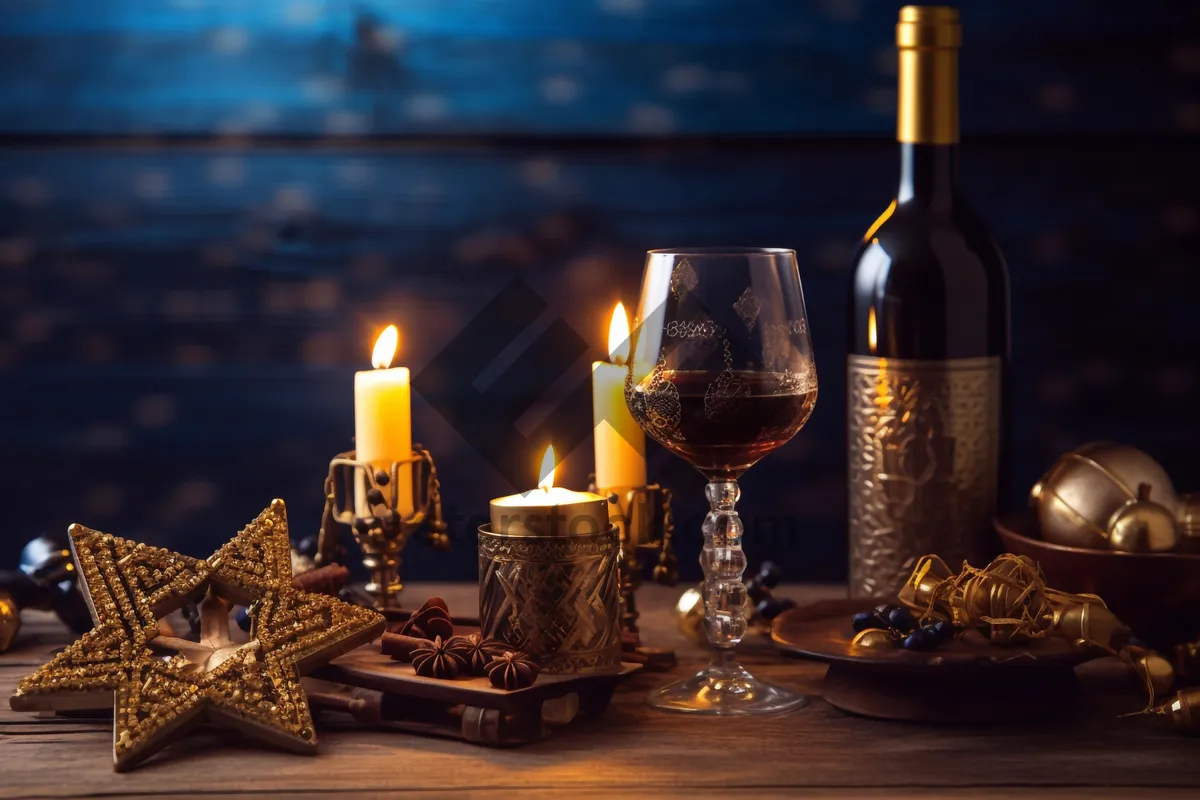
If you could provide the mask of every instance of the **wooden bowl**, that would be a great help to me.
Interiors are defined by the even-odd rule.
[[[994,526],[1008,552],[1031,557],[1040,564],[1050,587],[1073,593],[1093,593],[1099,595],[1114,613],[1152,647],[1165,650],[1178,643],[1194,641],[1200,633],[1200,555],[1172,553],[1131,553],[1080,548],[1054,544],[1038,538],[1036,522],[1028,514],[1016,514],[994,520]]]

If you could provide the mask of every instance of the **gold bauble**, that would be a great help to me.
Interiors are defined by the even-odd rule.
[[[896,647],[897,639],[888,630],[877,628],[868,628],[856,634],[851,643],[853,648],[863,650],[891,650]]]
[[[1150,485],[1144,483],[1139,486],[1138,499],[1128,502],[1115,512],[1107,525],[1110,547],[1114,550],[1129,552],[1164,552],[1174,550],[1178,542],[1177,521],[1175,515],[1162,505],[1150,499]]]
[[[679,631],[691,641],[703,644],[706,640],[705,625],[705,607],[703,595],[698,588],[690,588],[683,592],[676,604],[676,618]]]
[[[1043,539],[1057,544],[1097,549],[1108,549],[1108,524],[1116,512],[1136,497],[1138,484],[1148,484],[1154,498],[1173,515],[1180,514],[1180,503],[1170,479],[1161,465],[1143,451],[1127,445],[1094,441],[1062,456],[1034,487],[1031,498]]]
[[[14,600],[8,592],[0,591],[0,653],[7,651],[20,630],[21,623],[19,610]]]

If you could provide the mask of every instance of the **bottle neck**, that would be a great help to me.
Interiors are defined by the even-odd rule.
[[[911,9],[907,17],[903,11],[897,31],[899,70],[897,136],[901,149],[901,176],[897,199],[898,203],[915,202],[932,206],[948,206],[957,192],[957,147],[959,139],[958,100],[958,45],[960,36],[956,11],[931,7]]]
[[[897,193],[897,203],[913,202],[933,208],[950,208],[958,192],[958,144],[924,144],[900,142],[901,168],[900,181]]]

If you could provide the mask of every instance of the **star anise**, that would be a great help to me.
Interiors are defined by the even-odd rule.
[[[396,632],[402,635],[425,639],[433,639],[439,636],[448,640],[453,634],[453,624],[445,601],[440,598],[436,597],[428,600],[415,612],[408,619]]]
[[[448,643],[448,648],[462,657],[466,663],[470,674],[477,676],[485,675],[486,668],[495,656],[501,655],[504,651],[504,645],[497,640],[483,637],[479,634],[453,636]]]
[[[412,664],[417,675],[424,677],[443,679],[453,679],[458,677],[460,671],[465,671],[467,667],[465,660],[458,654],[450,650],[447,643],[439,636],[419,647],[412,652]]]
[[[510,691],[525,688],[533,684],[540,671],[540,667],[524,653],[508,651],[493,658],[486,668],[489,679],[494,687]]]

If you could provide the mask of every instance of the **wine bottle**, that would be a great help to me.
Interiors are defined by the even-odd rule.
[[[898,125],[900,184],[894,200],[866,232],[856,253],[850,291],[848,371],[850,562],[851,593],[858,596],[892,596],[908,577],[913,557],[935,552],[951,565],[984,558],[998,496],[1009,345],[1008,279],[1004,258],[983,223],[970,208],[959,189],[957,65],[961,34],[958,11],[952,8],[907,6],[901,9],[896,34],[899,62]]]

